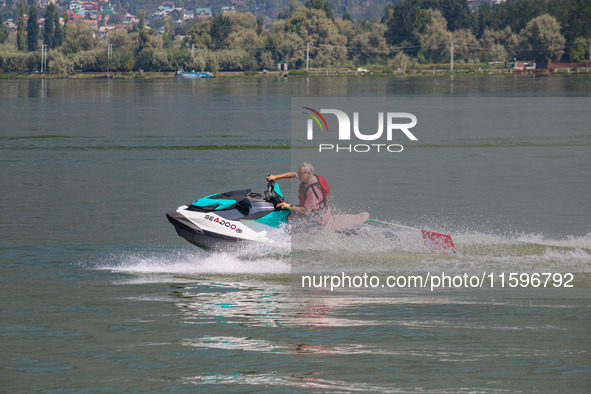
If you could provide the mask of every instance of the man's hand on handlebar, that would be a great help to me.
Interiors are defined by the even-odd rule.
[[[276,205],[276,207],[280,209],[287,209],[291,210],[292,209],[292,205],[288,203],[284,202],[282,202]]]

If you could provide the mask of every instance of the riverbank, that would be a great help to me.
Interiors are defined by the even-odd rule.
[[[372,77],[378,76],[403,77],[426,76],[457,75],[546,75],[583,74],[591,74],[591,68],[577,68],[524,70],[502,69],[497,68],[491,69],[480,68],[476,69],[471,68],[451,70],[437,67],[400,71],[368,70],[363,72],[347,70],[311,70],[307,72],[303,70],[294,70],[286,72],[276,71],[252,71],[220,72],[214,73],[215,77],[225,78],[240,77],[252,77],[256,78],[273,77]],[[0,73],[0,79],[110,79],[168,79],[177,77],[175,72],[138,72],[110,73],[86,72],[66,75],[42,73],[38,72],[30,73]]]

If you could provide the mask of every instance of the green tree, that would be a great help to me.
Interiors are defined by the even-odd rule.
[[[257,50],[257,57],[259,65],[261,69],[272,69],[276,68],[278,60],[282,59],[282,55],[279,50],[281,46],[282,42],[281,36],[276,32],[270,31],[266,32],[260,41]]]
[[[467,62],[471,60],[475,60],[477,56],[481,49],[478,41],[471,31],[467,29],[462,29],[452,32],[452,40],[454,43],[454,60],[463,60]]]
[[[126,30],[118,30],[108,35],[108,41],[113,45],[113,50],[126,49],[131,49],[132,43],[131,38]]]
[[[148,48],[150,44],[150,38],[145,26],[145,11],[140,11],[138,15],[139,20],[138,29],[139,33],[138,46],[137,52],[139,53],[144,49]]]
[[[351,42],[359,33],[359,26],[353,23],[352,21],[344,19],[336,19],[334,22],[338,30],[338,34],[344,36],[347,41],[347,46],[351,46]],[[375,25],[379,25],[385,33],[387,28],[384,23],[380,23]],[[386,39],[385,34],[384,35],[384,39]]]
[[[24,72],[32,70],[29,65],[31,62],[31,58],[34,54],[25,53],[25,52],[18,51],[18,52],[9,53],[4,57],[3,64],[3,68],[6,70],[10,70],[18,72]]]
[[[232,31],[234,25],[233,21],[229,16],[220,15],[213,18],[211,23],[210,34],[214,47],[218,48],[222,48],[228,46],[228,38]]]
[[[6,40],[8,36],[8,32],[3,23],[2,16],[0,13],[0,44],[4,43]]]
[[[591,1],[587,0],[548,0],[548,7],[549,13],[557,19],[563,29],[563,33],[567,41],[570,46],[577,46],[576,41],[580,36],[591,40]]]
[[[497,29],[501,26],[493,26],[493,22],[492,4],[487,2],[482,2],[479,7],[476,14],[474,27],[473,29],[474,33],[477,37],[481,37],[486,29]]]
[[[398,4],[387,8],[385,19],[388,25],[387,39],[394,44],[402,42],[418,42],[417,31],[425,25],[425,21],[421,17],[421,11],[430,9],[439,11],[446,20],[446,29],[452,31],[471,28],[473,24],[473,17],[470,13],[467,0],[404,0]]]
[[[64,24],[63,28],[64,32],[64,37],[63,37],[65,40],[68,25],[70,18],[68,13],[66,12],[63,17]]]
[[[136,62],[135,64],[136,70],[151,71],[153,69],[152,65],[154,54],[154,50],[151,48],[145,48],[136,55]]]
[[[404,50],[407,54],[417,54],[420,48],[421,42],[421,36],[424,32],[425,27],[430,21],[431,14],[420,8],[418,4],[409,0],[406,1],[386,10],[386,22],[387,28],[385,34],[387,42],[392,45],[402,46]]]
[[[589,44],[588,40],[583,37],[579,37],[574,40],[574,43],[571,47],[569,51],[569,57],[572,62],[583,62],[589,60]]]
[[[420,39],[421,47],[420,53],[428,59],[434,62],[447,62],[450,58],[450,45],[452,38],[452,33],[447,30],[447,22],[440,11],[430,9],[426,11],[429,15],[430,22],[426,25],[425,30]]]
[[[45,21],[44,25],[43,34],[43,40],[44,44],[48,45],[49,48],[55,48],[54,40],[55,36],[55,29],[57,12],[53,3],[50,3],[47,7],[44,14]],[[59,19],[57,19],[57,24],[59,24]]]
[[[453,32],[462,29],[469,29],[472,24],[472,17],[470,13],[467,0],[423,0],[423,8],[428,8],[440,11],[447,22],[447,29]]]
[[[29,15],[27,23],[27,47],[29,51],[34,51],[38,50],[39,28],[39,24],[37,18],[37,12],[35,7],[31,6],[29,11]]]
[[[186,33],[184,43],[189,47],[193,45],[197,48],[207,48],[211,46],[212,40],[210,34],[210,21],[196,21]]]
[[[25,14],[25,9],[24,2],[25,1],[21,0],[19,4],[19,15],[17,19],[17,47],[19,51],[25,51],[27,43],[26,38],[25,22],[24,18]]]
[[[73,71],[73,62],[67,57],[58,51],[49,51],[48,68],[49,72],[55,74],[67,74]]]
[[[179,64],[178,68],[182,68],[190,70],[204,71],[207,65],[206,58],[204,54],[205,49],[201,49],[196,51],[195,55],[191,58],[186,58],[184,62]]]
[[[482,4],[478,10],[477,23],[475,30],[476,35],[480,37],[485,29],[501,30],[508,26],[515,32],[520,32],[530,20],[538,16],[547,12],[547,7],[546,0],[509,0],[495,5]]]
[[[498,44],[494,44],[483,52],[483,60],[493,62],[506,62],[510,57],[506,49],[503,45]]]
[[[168,20],[166,20],[164,24],[164,33],[162,38],[163,40],[163,47],[166,48],[171,48],[173,45],[173,36],[172,29]]]
[[[384,36],[384,32],[386,28],[384,24],[377,24],[367,31],[359,32],[352,39],[349,43],[349,57],[361,64],[383,60],[390,54],[390,48],[387,44]]]
[[[547,12],[547,7],[546,0],[508,0],[508,1],[498,5],[506,8],[504,15],[506,19],[506,25],[509,25],[514,32],[519,32],[533,19]]]
[[[95,50],[81,51],[71,56],[73,63],[73,70],[87,72],[98,72],[106,69],[106,55],[104,50],[96,49]]]
[[[113,64],[118,64],[117,70],[124,71],[128,72],[133,70],[135,67],[135,63],[136,59],[134,50],[130,50],[124,51],[114,53],[113,58]]]
[[[183,11],[176,9],[170,13],[170,19],[175,21],[178,20],[184,20],[184,15],[185,15]]]
[[[499,30],[494,30],[486,28],[480,40],[480,45],[482,49],[481,55],[482,60],[491,61],[506,61],[510,58],[514,58],[517,54],[519,42],[518,36],[514,34],[508,25],[505,29]]]
[[[257,33],[257,20],[253,14],[247,13],[237,13],[228,15],[232,20],[233,24],[233,28],[227,40],[229,48],[243,48],[248,51],[251,55],[255,56],[257,44],[259,43],[259,36]]]
[[[290,18],[301,5],[300,1],[298,0],[288,0],[288,4],[287,7],[280,11],[278,15],[278,19],[286,19]]]
[[[305,66],[307,44],[310,43],[310,67],[326,67],[340,65],[347,57],[347,38],[340,34],[335,22],[327,17],[324,11],[311,8],[299,7],[288,20],[277,20],[271,27],[269,33],[280,36],[281,45],[276,53],[279,59],[287,61],[291,68],[301,68]]]
[[[560,30],[560,25],[556,18],[548,14],[544,14],[532,19],[526,26],[520,34],[521,54],[523,58],[546,62],[556,61],[560,59],[564,52],[565,39]]]
[[[53,42],[54,48],[61,46],[65,37],[65,27],[62,27],[62,26],[59,20],[59,16],[57,13],[57,9],[54,15],[54,19],[55,25],[54,29]]]
[[[308,0],[304,6],[311,9],[315,9],[322,10],[325,12],[327,18],[332,19],[334,19],[333,10],[332,4],[328,1],[322,0]]]
[[[256,32],[257,35],[261,35],[263,33],[264,29],[264,19],[263,17],[259,15],[256,20],[257,23]]]
[[[173,71],[168,55],[166,51],[162,49],[155,49],[153,53],[152,60],[152,71]]]
[[[508,26],[501,30],[485,29],[480,41],[481,45],[485,49],[495,44],[499,44],[502,45],[512,52],[516,51],[519,43],[517,35],[513,33],[513,32],[510,26]]]
[[[416,68],[417,64],[416,58],[408,57],[410,56],[405,55],[403,51],[400,51],[395,57],[390,60],[388,64],[391,69],[403,72],[410,68]]]
[[[85,24],[81,22],[75,23],[68,23],[65,39],[63,43],[62,50],[65,54],[69,54],[84,51],[89,51],[95,48],[98,44],[98,40],[93,30]]]

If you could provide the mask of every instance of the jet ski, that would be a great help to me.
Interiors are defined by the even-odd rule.
[[[168,220],[174,227],[178,235],[194,245],[206,250],[222,250],[231,245],[246,242],[273,242],[271,235],[281,231],[287,233],[287,219],[292,210],[285,210],[277,209],[276,205],[285,200],[276,181],[270,181],[267,186],[267,190],[262,193],[254,193],[250,189],[236,190],[215,194],[200,198],[190,204],[181,206],[176,209],[166,213]]]

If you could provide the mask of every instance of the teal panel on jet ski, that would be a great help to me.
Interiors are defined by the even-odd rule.
[[[278,184],[276,183],[275,182],[274,188],[274,192],[280,196],[280,197],[284,198],[283,194],[282,193]]]
[[[218,205],[214,210],[221,210],[229,207],[236,204],[236,200],[226,199],[212,199],[211,197],[218,194],[207,196],[199,199],[192,203],[192,205],[203,208],[204,207],[213,206]]]
[[[281,210],[279,211],[274,211],[260,218],[255,220],[256,221],[274,227],[278,228],[287,222],[287,217],[291,214],[291,210]]]

